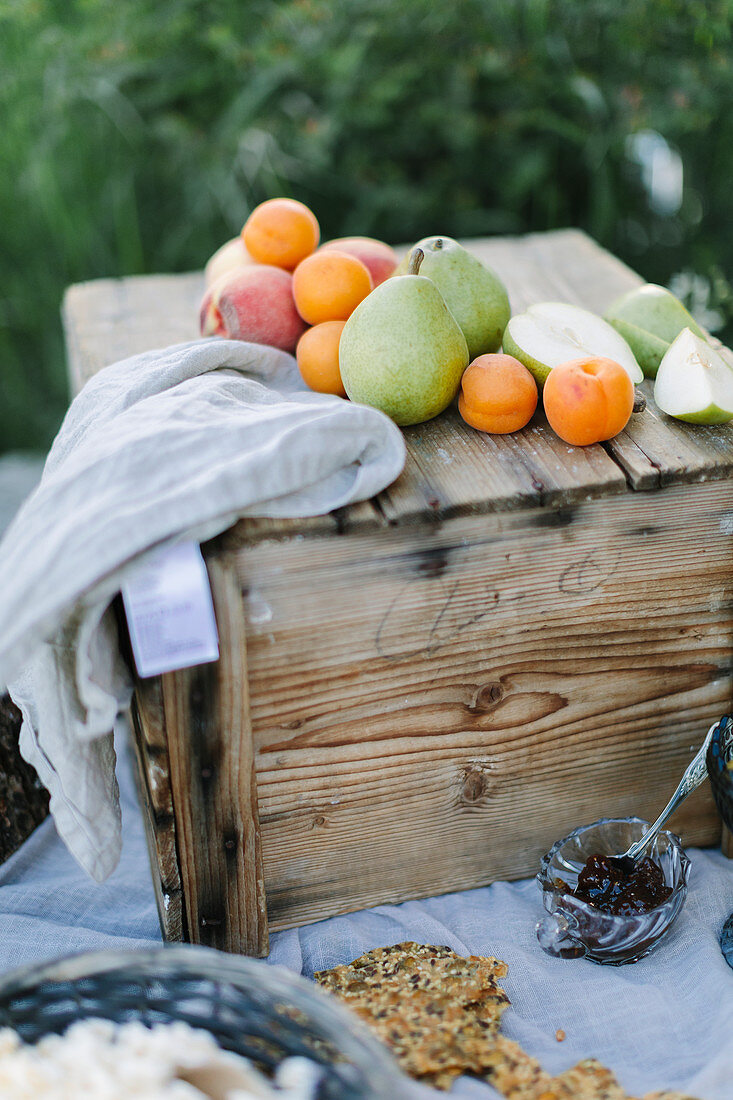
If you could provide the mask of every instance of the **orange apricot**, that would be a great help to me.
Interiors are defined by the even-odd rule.
[[[372,278],[365,264],[353,256],[334,249],[330,250],[320,250],[302,261],[293,273],[293,294],[297,310],[306,322],[313,325],[332,320],[347,320],[355,308],[373,289]]]
[[[301,375],[308,386],[314,391],[346,397],[339,367],[339,343],[345,321],[333,320],[318,324],[310,328],[301,336],[296,349],[296,356]]]
[[[466,423],[479,430],[494,434],[506,434],[519,430],[529,422],[537,406],[538,394],[536,382],[525,366],[515,358],[506,354],[495,353],[477,356],[463,374],[459,399],[459,411]]]
[[[277,266],[292,272],[303,259],[313,253],[320,239],[320,228],[316,217],[308,207],[299,201],[286,198],[274,198],[261,203],[251,213],[242,230],[242,239],[249,254],[256,262]]]
[[[548,376],[543,389],[543,403],[550,426],[560,438],[571,445],[584,446],[613,438],[625,427],[632,413],[634,401],[634,386],[629,375],[621,365],[611,359],[591,356],[568,361],[554,367]]]

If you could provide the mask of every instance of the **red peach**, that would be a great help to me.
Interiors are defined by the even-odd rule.
[[[240,235],[224,243],[209,259],[204,269],[205,283],[207,287],[212,286],[217,279],[229,271],[237,269],[245,265],[255,263],[247,251]]]
[[[379,240],[367,237],[349,237],[331,240],[322,245],[321,249],[336,249],[347,253],[359,259],[368,269],[371,275],[374,287],[386,280],[394,271],[398,263],[397,255],[389,245]]]
[[[268,265],[251,264],[231,271],[219,278],[205,293],[200,310],[200,327],[203,336],[220,336],[273,346],[289,352],[293,351],[298,340],[307,327],[295,308],[292,291],[292,276],[283,269]]]

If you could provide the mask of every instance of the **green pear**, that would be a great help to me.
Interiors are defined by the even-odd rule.
[[[466,338],[471,361],[480,354],[496,351],[500,347],[504,330],[510,315],[510,306],[506,289],[497,275],[455,240],[445,236],[426,237],[415,245],[425,253],[419,272],[435,283]],[[405,274],[409,257],[401,262],[395,274]]]
[[[379,408],[401,426],[419,423],[435,417],[449,405],[456,395],[469,358],[465,337],[433,281],[418,273],[423,256],[422,250],[417,248],[412,251],[408,274],[392,277],[376,287],[356,308],[346,322],[339,342],[339,366],[344,387],[351,400]]]
[[[672,417],[695,424],[712,425],[726,423],[733,418],[733,367],[705,341],[690,329],[686,327],[670,345],[659,366],[654,387],[654,399],[659,408]]]
[[[680,301],[666,288],[653,284],[646,284],[625,294],[614,302],[604,316],[624,338],[630,346],[645,375],[654,379],[662,358],[674,340],[684,328],[688,328],[699,337],[705,339],[705,333]]]
[[[594,313],[567,303],[545,302],[530,306],[526,312],[512,317],[506,328],[503,341],[504,352],[520,360],[530,371],[539,385],[543,385],[552,368],[566,361],[591,355],[609,358],[617,362],[626,370],[634,384],[643,380],[643,374],[628,344],[612,326]]]

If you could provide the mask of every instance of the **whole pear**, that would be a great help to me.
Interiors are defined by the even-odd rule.
[[[697,336],[705,340],[705,334],[681,302],[666,288],[653,284],[646,284],[626,293],[614,302],[605,314],[605,318],[624,338],[631,348],[646,377],[656,377],[660,362],[672,343],[684,328],[688,328]]]
[[[374,289],[355,309],[344,326],[339,343],[339,366],[344,387],[351,400],[379,408],[402,427],[434,418],[449,405],[457,393],[463,373],[470,360],[465,337],[433,281],[419,273],[424,252],[417,248],[412,251],[407,274],[391,277]]]
[[[419,272],[435,283],[466,338],[471,360],[482,354],[494,352],[500,347],[505,328],[510,316],[510,306],[506,289],[497,275],[455,240],[446,236],[426,237],[416,245],[425,255]],[[406,270],[407,260],[403,260],[395,274],[402,274]]]

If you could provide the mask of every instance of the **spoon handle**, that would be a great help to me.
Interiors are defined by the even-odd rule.
[[[720,723],[716,722],[711,726],[701,747],[685,771],[676,790],[668,803],[652,826],[647,830],[643,836],[628,849],[626,855],[636,860],[650,843],[668,819],[678,807],[707,777],[706,753],[713,733]]]

